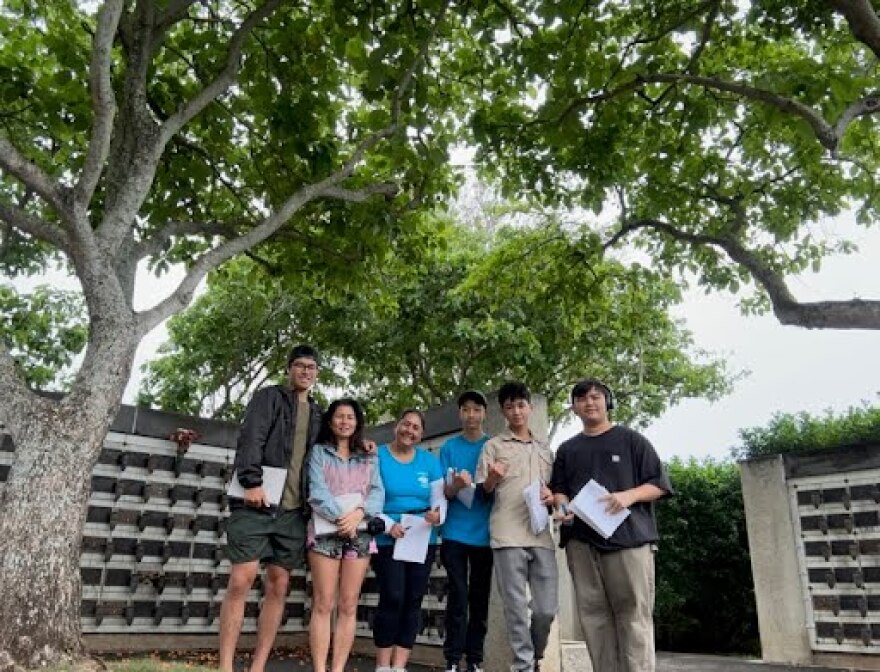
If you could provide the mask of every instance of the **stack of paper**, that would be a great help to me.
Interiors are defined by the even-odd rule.
[[[400,523],[404,530],[404,536],[395,540],[392,558],[399,561],[418,563],[425,563],[433,526],[425,520],[423,515],[403,514]]]
[[[271,506],[278,506],[281,500],[288,472],[287,468],[279,468],[264,466],[262,469],[263,487],[267,497]],[[237,471],[234,471],[231,479],[227,487],[227,496],[242,499],[244,498],[244,489],[238,480]]]
[[[599,500],[609,493],[602,485],[591,479],[569,504],[569,508],[581,519],[604,538],[608,539],[630,514],[630,509],[624,509],[617,513],[610,513],[606,511],[607,503]]]
[[[538,478],[523,490],[523,495],[526,502],[529,514],[530,523],[533,534],[538,535],[542,533],[549,523],[550,518],[546,505],[541,502],[541,492],[543,485],[539,479]]]
[[[335,535],[338,530],[337,523],[333,520],[329,520],[313,510],[312,518],[316,536]],[[363,496],[359,493],[346,493],[334,497],[335,500],[343,515],[363,505]]]

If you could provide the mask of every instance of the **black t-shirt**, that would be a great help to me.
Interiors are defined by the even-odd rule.
[[[638,432],[615,424],[607,431],[594,437],[580,433],[560,445],[556,453],[551,480],[551,490],[572,499],[591,478],[611,492],[626,490],[650,483],[672,495],[672,488],[659,457],[650,442]],[[633,548],[657,541],[658,535],[652,502],[639,502],[630,507],[631,513],[609,539],[605,539],[576,516],[573,525],[561,527],[561,543],[563,547],[571,537],[592,545],[602,552]]]

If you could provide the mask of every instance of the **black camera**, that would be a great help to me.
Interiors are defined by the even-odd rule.
[[[371,536],[377,536],[385,532],[386,526],[384,519],[379,516],[375,516],[368,519],[365,524],[365,531]]]

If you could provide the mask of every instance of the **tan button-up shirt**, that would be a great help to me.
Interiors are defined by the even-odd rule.
[[[493,462],[503,463],[507,468],[505,476],[499,481],[494,491],[495,497],[490,516],[490,544],[492,548],[519,547],[542,547],[554,550],[554,544],[550,525],[539,535],[533,534],[523,490],[536,479],[542,479],[544,483],[549,483],[552,469],[553,455],[547,442],[533,436],[528,440],[522,440],[515,437],[508,429],[491,439],[484,445],[478,464],[476,480],[481,483],[488,476],[488,465]]]

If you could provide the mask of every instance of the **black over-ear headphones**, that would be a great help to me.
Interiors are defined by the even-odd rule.
[[[606,384],[602,382],[597,380],[596,383],[598,387],[603,390],[606,402],[606,410],[609,411],[613,410],[615,406],[614,401],[613,395],[611,390]]]

